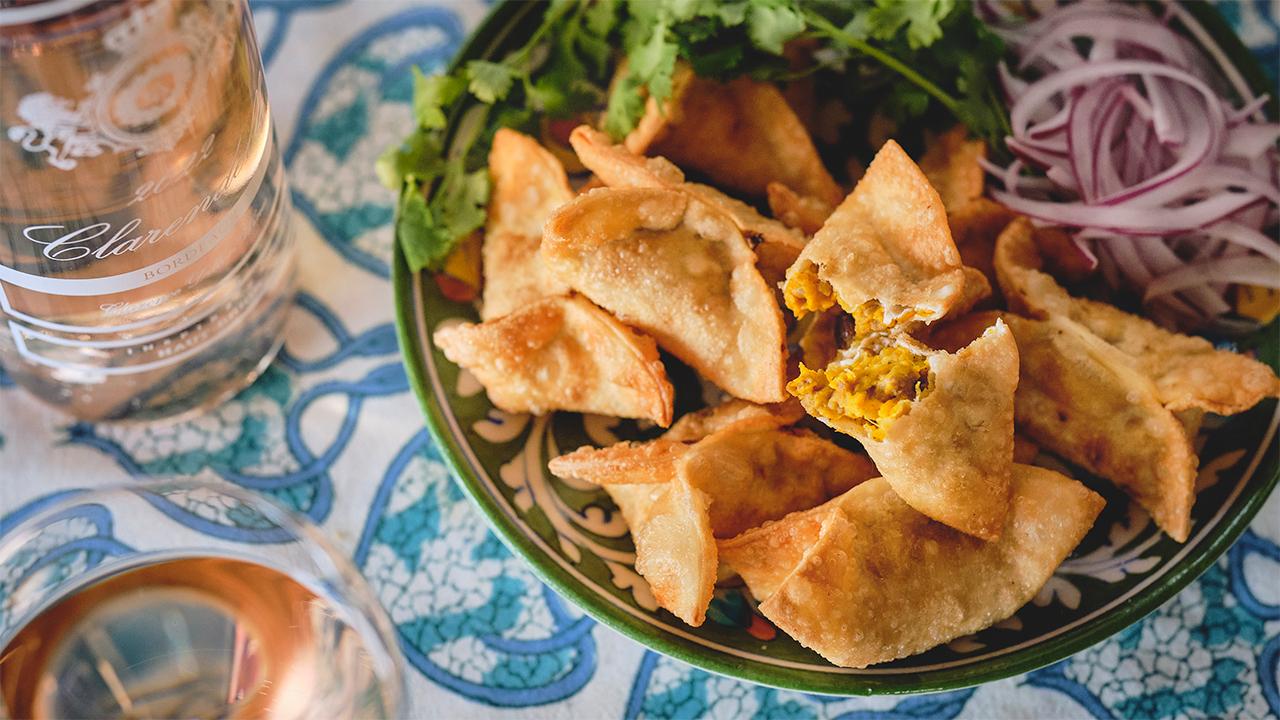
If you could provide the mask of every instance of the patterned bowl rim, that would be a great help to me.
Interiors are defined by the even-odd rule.
[[[759,665],[677,638],[618,609],[581,584],[528,537],[527,529],[497,505],[469,459],[471,451],[453,429],[450,414],[433,388],[434,358],[428,358],[429,339],[423,273],[412,273],[397,242],[392,267],[397,336],[409,382],[426,418],[427,427],[458,483],[504,543],[544,581],[596,621],[649,648],[708,671],[777,688],[831,695],[894,695],[955,690],[1026,673],[1068,657],[1106,639],[1144,618],[1204,573],[1242,534],[1280,480],[1280,466],[1274,457],[1280,449],[1273,441],[1268,452],[1256,452],[1247,474],[1266,464],[1274,464],[1271,475],[1246,482],[1225,510],[1227,517],[1208,529],[1209,538],[1190,538],[1179,558],[1132,599],[1057,636],[982,662],[946,669],[871,675],[823,674],[801,669]],[[468,60],[492,57],[541,3],[504,0],[492,8],[449,65],[450,72]],[[1183,5],[1199,21],[1256,92],[1267,92],[1268,84],[1261,66],[1216,9],[1202,0],[1183,0]],[[1278,407],[1262,442],[1272,442],[1280,418]],[[1277,100],[1274,96],[1266,109],[1275,118]]]

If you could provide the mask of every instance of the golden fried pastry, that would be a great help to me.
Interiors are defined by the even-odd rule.
[[[1102,498],[1075,481],[1050,470],[1021,465],[1014,469],[1008,522],[998,541],[984,542],[932,521],[903,502],[886,480],[866,481],[830,503],[832,511],[824,514],[819,534],[792,572],[779,581],[774,574],[765,574],[765,583],[747,586],[763,595],[758,609],[781,629],[837,666],[858,668],[911,655],[1007,619],[1034,596],[1086,533],[1104,504]],[[775,564],[794,558],[794,547],[784,546]],[[813,515],[791,526],[800,538]]]
[[[995,265],[1002,289],[1012,309],[1041,319],[1056,315],[1069,318],[1132,360],[1133,367],[1153,381],[1159,401],[1171,411],[1196,409],[1223,414],[1235,414],[1248,409],[1266,397],[1280,396],[1280,380],[1267,365],[1236,353],[1217,349],[1205,339],[1167,331],[1147,320],[1104,303],[1070,296],[1053,277],[1040,270],[1043,265],[1030,222],[1019,218],[1001,234],[996,248]]]
[[[541,251],[544,262],[562,280],[627,323],[653,336],[659,344],[731,395],[756,402],[776,402],[784,400],[785,328],[773,293],[755,267],[755,256],[732,219],[725,213],[678,190],[651,188],[596,189],[561,207],[547,223]]]
[[[717,538],[732,537],[769,520],[777,519],[792,511],[817,506],[878,472],[867,457],[847,451],[805,430],[781,428],[777,423],[779,418],[767,413],[737,420],[693,443],[675,442],[667,436],[645,443],[625,443],[603,448],[584,447],[553,459],[548,466],[553,474],[612,487],[616,485],[660,484],[679,474],[708,496],[711,530]]]
[[[558,296],[541,300],[503,317],[478,324],[464,323],[437,329],[432,339],[450,361],[471,371],[483,385],[494,405],[506,411],[543,414],[557,409],[647,419],[665,427],[672,421],[673,392],[653,340],[628,328],[606,312],[579,296]]]
[[[786,304],[797,317],[839,305],[857,320],[859,335],[913,322],[933,322],[945,316],[965,298],[966,276],[948,226],[942,203],[927,179],[896,142],[890,141],[882,148],[852,193],[845,199],[808,244],[788,272],[784,293]]]
[[[726,212],[752,245],[757,258],[757,266],[771,287],[779,283],[806,243],[806,238],[780,222],[760,215],[754,208],[707,185],[685,182],[683,173],[665,158],[636,155],[621,145],[612,144],[608,136],[587,126],[580,126],[571,133],[570,142],[584,165],[607,186],[616,188],[639,187],[678,189]]]
[[[693,76],[686,65],[679,65],[675,74],[671,96],[661,107],[650,98],[640,123],[625,139],[626,148],[639,155],[662,155],[683,168],[700,171],[722,187],[752,196],[764,197],[768,182],[778,181],[803,194],[814,196],[834,206],[844,194],[824,166],[808,132],[776,86],[744,77],[725,83]]]
[[[551,460],[548,467],[554,475],[601,484],[620,508],[636,543],[637,571],[649,581],[660,604],[694,626],[700,623],[710,598],[710,586],[702,584],[707,564],[713,583],[718,557],[713,537],[728,538],[793,511],[818,505],[877,474],[868,458],[845,450],[808,432],[779,427],[787,412],[781,407],[727,405],[703,415],[703,427],[721,426],[696,442],[679,442],[667,436],[645,443],[624,443],[604,448],[584,447]],[[678,436],[691,430],[674,428]]]
[[[801,364],[800,375],[788,385],[788,391],[799,398],[808,413],[828,425],[859,440],[886,479],[908,504],[929,517],[977,537],[993,541],[1001,534],[1008,502],[1008,481],[1013,454],[1014,392],[1018,382],[1019,353],[1007,326],[997,321],[966,347],[953,354],[928,348],[908,335],[872,334],[841,352],[824,370],[813,370]]]
[[[718,568],[718,559],[706,509],[709,501],[707,495],[678,475],[666,482],[657,484],[607,486],[608,491],[621,511],[629,527],[636,550],[635,568],[647,581],[659,606],[665,608],[691,626],[701,626],[712,596]]]
[[[774,217],[789,227],[794,228],[810,236],[818,232],[835,210],[835,206],[819,198],[811,196],[802,196],[784,184],[776,181],[768,184],[766,189],[769,208]]]
[[[1050,316],[1048,320],[1033,320],[1009,314],[999,314],[1014,333],[1020,359],[1020,376],[1015,397],[1015,419],[1019,431],[1041,446],[1099,476],[1111,480],[1141,504],[1165,533],[1182,543],[1188,537],[1198,461],[1193,445],[1194,435],[1182,421],[1161,404],[1155,385],[1127,356],[1066,316]],[[971,315],[939,328],[930,335],[930,341],[945,347],[960,344],[998,316],[994,313]],[[1186,418],[1194,426],[1199,418]]]
[[[482,250],[484,281],[481,320],[490,320],[527,306],[538,299],[567,292],[568,287],[546,271],[538,255],[543,224],[553,211],[573,197],[564,168],[557,159],[534,139],[508,128],[500,128],[495,135],[489,157],[489,169],[492,186]]]

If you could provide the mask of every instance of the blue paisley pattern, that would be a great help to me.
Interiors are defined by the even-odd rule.
[[[413,715],[487,717],[497,708],[525,708],[528,717],[905,719],[1045,715],[1104,718],[1275,717],[1280,713],[1280,505],[1274,501],[1223,559],[1177,597],[1141,622],[1059,664],[985,687],[909,698],[830,698],[763,687],[710,674],[638,647],[592,621],[547,588],[489,530],[484,519],[462,496],[428,434],[422,430],[398,355],[387,282],[394,198],[373,178],[373,161],[410,124],[410,65],[431,72],[446,63],[487,8],[477,1],[431,6],[337,0],[252,0],[269,86],[283,98],[296,86],[297,108],[275,108],[303,239],[304,280],[281,355],[259,381],[216,411],[165,426],[123,427],[24,419],[51,417],[22,397],[0,369],[0,477],[12,481],[8,467],[49,468],[57,484],[0,484],[0,534],[77,486],[79,477],[193,476],[226,480],[267,494],[317,522],[350,553],[389,612],[406,658]],[[129,549],[113,537],[118,518],[88,504],[63,518],[46,545],[0,568],[0,599],[23,581],[56,581]],[[274,543],[276,530],[242,508],[200,497],[168,496],[151,500],[165,514],[210,537],[246,543]],[[1274,75],[1279,37],[1274,1],[1242,0],[1221,6]]]

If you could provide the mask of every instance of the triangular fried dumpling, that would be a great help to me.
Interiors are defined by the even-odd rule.
[[[679,475],[664,484],[606,486],[607,490],[621,510],[630,530],[636,550],[635,569],[648,583],[658,604],[692,626],[701,626],[713,594],[718,566],[718,559],[706,509],[709,501],[705,493],[693,487]]]
[[[541,298],[566,293],[567,287],[544,269],[538,254],[543,225],[554,210],[574,197],[562,164],[535,140],[514,130],[502,128],[495,133],[489,156],[489,170],[492,186],[484,239],[482,244],[484,281],[481,319],[487,320],[503,316]]]
[[[433,340],[449,360],[471,371],[486,389],[493,404],[506,411],[542,414],[556,409],[646,419],[664,427],[671,424],[673,393],[653,340],[635,332],[579,295],[547,298],[505,316],[478,324],[464,323],[436,329]]]
[[[601,484],[619,507],[636,544],[636,569],[651,585],[659,604],[692,625],[700,624],[711,598],[710,584],[704,584],[708,564],[713,585],[718,559],[714,537],[727,538],[791,512],[820,504],[876,474],[869,460],[807,432],[780,428],[781,408],[757,406],[761,412],[751,412],[744,406],[726,406],[722,411],[706,415],[708,422],[724,421],[724,425],[697,442],[685,443],[665,437],[644,443],[622,443],[604,448],[584,447],[551,460],[548,468],[557,476]]]
[[[1041,270],[1043,263],[1033,235],[1033,225],[1023,217],[1009,225],[998,239],[995,257],[995,266],[1002,289],[1012,309],[1041,319],[1055,315],[1067,317],[1134,360],[1134,367],[1153,381],[1159,401],[1170,410],[1198,409],[1223,414],[1241,413],[1266,397],[1280,396],[1280,381],[1272,369],[1260,362],[1236,353],[1217,349],[1206,339],[1166,331],[1148,320],[1103,303],[1070,296],[1052,277]]]
[[[778,181],[800,193],[817,197],[835,206],[845,194],[826,169],[805,127],[776,86],[744,77],[725,83],[693,76],[685,65],[678,66],[671,96],[662,107],[650,98],[643,119],[625,140],[626,148],[639,155],[662,155],[682,167],[704,173],[723,188],[762,198],[769,182]]]
[[[645,443],[625,443],[603,448],[584,447],[551,460],[548,467],[556,476],[588,481],[608,487],[626,484],[656,484],[666,482],[678,474],[707,495],[711,529],[716,538],[727,538],[796,510],[817,506],[878,472],[867,457],[843,449],[807,431],[779,427],[775,416],[764,414],[740,419],[692,444],[676,442],[664,437]]]
[[[782,317],[772,292],[756,268],[754,254],[729,215],[678,190],[650,188],[596,189],[561,207],[547,223],[541,250],[543,260],[559,278],[627,323],[653,336],[660,345],[733,396],[757,402],[776,402],[784,399],[785,333]]]
[[[761,613],[789,635],[838,666],[858,668],[915,654],[1008,618],[1033,597],[1085,535],[1104,504],[1102,498],[1074,480],[1043,468],[1017,466],[1014,473],[1008,522],[998,542],[982,542],[931,520],[904,503],[885,480],[870,480],[834,502],[840,509],[826,515],[817,540],[790,574],[758,605]]]
[[[1037,443],[1086,469],[1117,484],[1142,505],[1162,530],[1181,543],[1188,539],[1198,462],[1192,439],[1181,421],[1160,403],[1157,388],[1128,357],[1074,321],[1058,315],[1042,321],[1006,315],[1018,344],[1021,360],[1021,375],[1015,407],[1018,426]]]
[[[840,205],[805,248],[788,272],[784,295],[787,305],[797,317],[838,305],[868,327],[858,334],[916,321],[932,322],[946,315],[963,300],[966,275],[951,236],[942,202],[926,177],[896,142],[886,142],[852,193]]]
[[[1014,393],[1018,380],[1018,351],[1007,326],[998,321],[973,342],[955,354],[934,350],[905,335],[873,334],[840,353],[824,370],[812,370],[802,364],[800,375],[787,386],[814,418],[859,440],[881,472],[907,503],[929,517],[987,541],[999,537],[1008,505],[1008,483],[1013,451]]]
[[[593,172],[606,186],[615,188],[636,187],[665,188],[681,190],[727,213],[751,244],[758,259],[757,266],[771,287],[781,281],[787,269],[795,260],[806,242],[806,238],[778,221],[762,216],[752,207],[709,186],[686,182],[683,173],[665,158],[637,156],[622,145],[614,145],[607,135],[586,126],[580,126],[571,133],[570,142],[585,167]]]

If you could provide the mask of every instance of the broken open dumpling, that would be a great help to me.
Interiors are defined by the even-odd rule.
[[[825,168],[804,125],[776,86],[744,77],[725,83],[694,76],[686,65],[677,66],[670,98],[661,106],[649,99],[644,117],[624,141],[627,148],[638,155],[662,155],[684,168],[698,170],[723,187],[755,197],[764,197],[768,183],[777,181],[802,194],[815,196],[833,205],[839,202],[844,193]]]
[[[839,206],[805,248],[787,274],[784,295],[788,307],[798,317],[838,305],[856,318],[858,335],[911,323],[936,321],[967,302],[966,282],[979,282],[980,273],[966,273],[951,236],[942,202],[922,172],[895,141],[886,142],[852,193]]]
[[[1014,467],[1009,517],[999,540],[985,543],[929,519],[902,501],[886,481],[878,479],[862,483],[826,505],[754,531],[748,537],[721,544],[726,562],[741,573],[760,603],[760,612],[788,634],[838,666],[858,668],[911,655],[989,626],[1012,615],[1037,592],[1088,531],[1104,503],[1102,498],[1076,481],[1046,469],[1021,465]],[[780,566],[792,568],[786,575],[763,568]]]
[[[497,319],[478,324],[464,323],[437,329],[433,340],[449,360],[471,371],[483,385],[494,405],[506,411],[540,414],[556,410],[566,410],[647,419],[665,427],[672,421],[673,390],[652,339],[637,333],[580,296],[559,296],[545,299]]]
[[[492,186],[482,250],[484,281],[481,319],[486,320],[500,317],[547,296],[563,294],[568,287],[545,270],[538,255],[543,225],[554,210],[574,197],[562,164],[534,139],[508,128],[501,128],[495,134],[489,156],[489,170]]]
[[[965,348],[954,354],[929,348],[906,334],[876,333],[856,341],[821,370],[801,365],[799,376],[788,385],[789,392],[798,397],[808,413],[828,425],[859,440],[887,480],[908,504],[930,517],[962,531],[990,541],[1000,536],[1008,503],[1008,483],[1013,451],[1014,392],[1018,379],[1018,352],[1007,326],[997,321]]]
[[[785,399],[785,328],[773,293],[755,266],[756,257],[729,215],[678,190],[654,188],[603,188],[592,191],[561,207],[548,221],[541,251],[545,263],[565,282],[624,321],[654,337],[660,345],[733,396],[757,402],[776,402]]]

